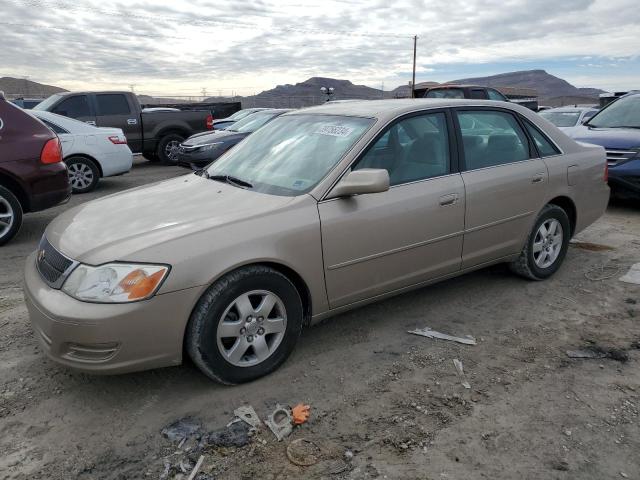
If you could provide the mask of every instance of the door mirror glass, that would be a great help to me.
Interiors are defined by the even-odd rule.
[[[362,169],[353,171],[343,177],[333,189],[327,197],[328,199],[332,198],[345,197],[360,194],[380,193],[388,190],[390,181],[388,171],[384,169]]]

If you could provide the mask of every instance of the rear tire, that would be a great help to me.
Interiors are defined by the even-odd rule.
[[[181,134],[171,133],[161,138],[157,147],[156,154],[160,161],[167,165],[176,165],[178,160],[177,156],[178,154],[178,147],[185,139]]]
[[[279,272],[266,266],[251,266],[229,273],[212,285],[199,301],[190,318],[185,335],[185,344],[188,354],[202,372],[215,381],[230,385],[251,381],[274,371],[285,361],[293,350],[301,333],[303,322],[303,308],[300,296],[296,288],[288,278]]]
[[[537,281],[546,279],[555,273],[561,265],[566,255],[571,235],[571,227],[569,219],[565,211],[559,206],[552,204],[547,204],[542,210],[538,216],[530,234],[518,259],[509,264],[511,270],[515,273],[528,279]]]
[[[71,157],[65,160],[66,165],[67,164],[69,179],[74,194],[80,194],[87,193],[95,189],[100,179],[100,173],[96,164],[93,160],[83,157]]]
[[[23,211],[20,203],[16,197],[11,191],[0,185],[0,246],[4,245],[12,239],[18,232],[22,223],[23,215]]]

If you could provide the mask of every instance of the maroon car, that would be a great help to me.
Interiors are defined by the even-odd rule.
[[[0,246],[6,243],[17,234],[22,222],[23,213],[42,210],[56,205],[68,199],[71,193],[66,166],[63,162],[60,142],[57,136],[42,123],[16,106],[5,100],[4,95],[0,91]]]

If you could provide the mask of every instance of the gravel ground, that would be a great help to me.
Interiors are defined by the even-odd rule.
[[[513,276],[502,266],[490,268],[347,313],[305,331],[294,354],[281,369],[264,379],[233,388],[212,384],[191,365],[112,377],[85,375],[57,366],[45,358],[33,336],[22,299],[21,282],[24,257],[34,249],[47,223],[70,206],[124,189],[184,174],[184,170],[137,161],[134,170],[126,176],[103,180],[95,193],[73,197],[66,206],[27,216],[19,236],[0,253],[0,479],[188,478],[180,470],[188,472],[202,454],[199,479],[372,478],[443,479],[587,479],[640,478],[640,368],[640,287],[617,279],[640,259],[640,208],[631,204],[611,204],[605,216],[577,237],[584,243],[571,245],[563,268],[549,281],[532,283]],[[161,436],[161,428],[183,417],[192,416],[208,431],[226,427],[238,405],[251,404],[263,419],[277,404],[294,405],[300,401],[311,405],[311,419],[281,443],[263,428],[244,447],[209,447],[197,452],[192,439],[179,446]],[[406,330],[425,326],[456,335],[474,335],[479,344],[472,346],[408,335]],[[566,352],[590,345],[616,349],[629,360],[567,358]],[[304,438],[316,457],[314,466],[297,466],[289,460],[285,450],[292,440]],[[452,359],[461,360],[471,389],[463,388]]]

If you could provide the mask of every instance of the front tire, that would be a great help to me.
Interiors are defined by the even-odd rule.
[[[0,246],[1,246],[9,242],[18,232],[22,223],[23,215],[21,204],[12,192],[3,186],[0,186]]]
[[[193,361],[205,375],[218,382],[231,385],[250,381],[271,373],[285,361],[293,350],[301,333],[303,322],[303,308],[300,296],[296,288],[288,278],[274,269],[263,266],[251,266],[229,273],[212,285],[199,301],[190,318],[185,337],[186,349]]]
[[[84,157],[71,157],[64,161],[67,164],[69,179],[74,194],[80,194],[87,193],[95,189],[99,181],[100,175],[99,169],[94,161]]]
[[[167,165],[176,165],[178,160],[178,147],[184,140],[184,136],[174,133],[163,136],[158,143],[156,154],[160,161]]]
[[[552,204],[548,204],[542,210],[538,216],[530,234],[518,259],[511,263],[510,267],[513,272],[530,280],[543,280],[554,274],[560,267],[566,255],[571,235],[571,227],[569,219],[565,211],[559,206]]]

